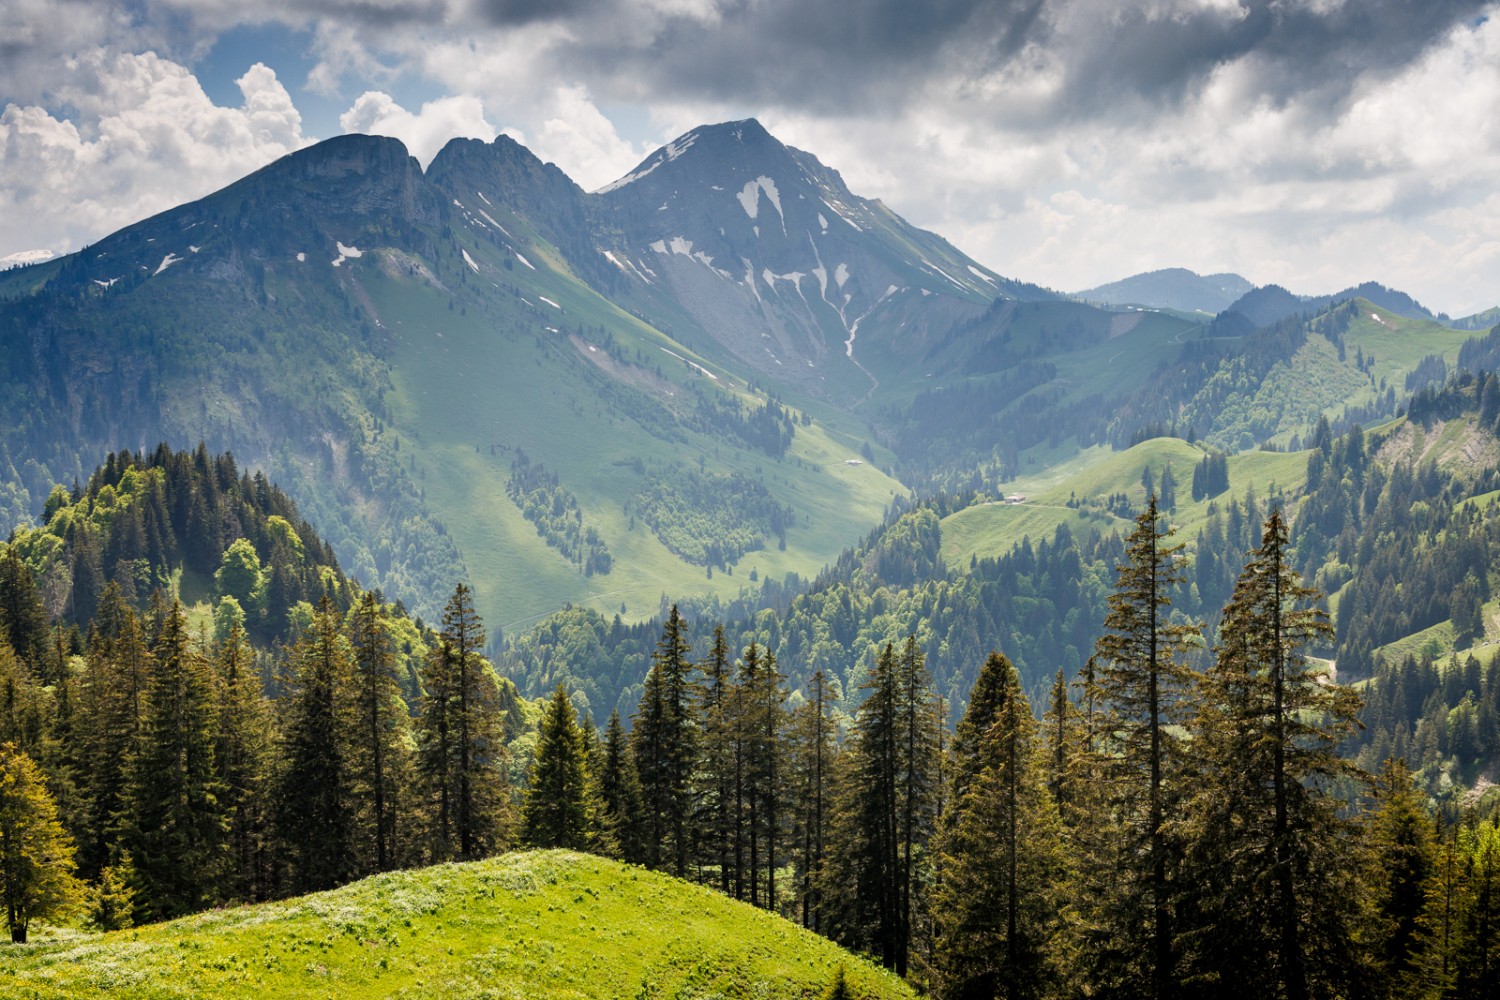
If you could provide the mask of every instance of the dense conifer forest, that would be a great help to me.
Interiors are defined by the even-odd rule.
[[[261,477],[240,474],[231,457],[159,449],[151,455],[113,454],[85,486],[53,491],[44,526],[17,533],[0,558],[0,744],[5,745],[0,831],[36,831],[3,866],[13,938],[24,941],[32,920],[75,920],[103,929],[335,886],[380,871],[489,856],[516,846],[579,848],[659,869],[776,912],[871,956],[937,996],[1223,995],[1225,989],[1280,996],[1491,996],[1496,986],[1497,811],[1491,797],[1449,796],[1435,813],[1413,771],[1468,789],[1495,745],[1495,671],[1472,658],[1440,669],[1430,658],[1381,664],[1359,693],[1305,654],[1341,640],[1300,569],[1326,565],[1306,528],[1290,532],[1278,505],[1233,501],[1211,530],[1256,538],[1246,562],[1190,563],[1153,496],[1125,539],[1091,539],[1086,562],[1112,561],[1098,622],[1080,630],[1081,670],[1057,670],[1034,698],[1002,642],[982,654],[959,701],[933,683],[927,640],[911,631],[878,644],[869,670],[843,676],[808,662],[792,628],[799,602],[758,612],[750,637],[670,607],[646,653],[638,699],[597,724],[587,696],[557,679],[550,695],[530,703],[484,654],[494,649],[462,583],[433,627],[353,584],[287,499]],[[907,510],[849,559],[864,573],[912,587],[935,567],[936,510]],[[974,577],[1009,590],[1065,554],[1080,576],[1079,545],[1065,538],[975,568]],[[1312,453],[1346,483],[1368,447],[1357,434]],[[1459,407],[1496,390],[1486,378],[1428,393],[1417,408]],[[1190,583],[1224,601],[1210,628],[1176,603]],[[1422,559],[1422,539],[1468,538],[1486,519],[1477,516],[1407,540],[1407,558]],[[1370,492],[1374,511],[1392,488],[1438,497],[1445,483],[1398,475]],[[1310,477],[1308,525],[1319,516],[1323,477]],[[528,655],[522,643],[499,651],[501,665]]]

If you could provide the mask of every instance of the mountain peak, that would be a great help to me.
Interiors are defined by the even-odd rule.
[[[604,195],[630,185],[683,158],[691,150],[692,154],[685,162],[716,164],[725,161],[744,167],[758,165],[772,158],[787,159],[789,155],[786,147],[767,131],[756,118],[701,126],[687,132],[651,153],[630,172],[594,193]]]

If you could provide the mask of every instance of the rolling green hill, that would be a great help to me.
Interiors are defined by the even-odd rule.
[[[984,558],[1006,552],[1027,537],[1034,543],[1052,537],[1060,524],[1074,530],[1129,531],[1128,520],[1106,509],[1103,500],[1113,494],[1125,494],[1137,509],[1144,505],[1143,473],[1149,468],[1157,482],[1169,464],[1177,484],[1177,503],[1169,518],[1181,537],[1190,538],[1205,525],[1211,504],[1221,507],[1231,498],[1243,498],[1247,490],[1264,499],[1274,491],[1296,498],[1306,481],[1307,453],[1253,451],[1228,455],[1230,489],[1220,496],[1193,501],[1190,489],[1193,468],[1207,454],[1202,448],[1174,438],[1156,438],[1118,452],[1102,447],[1091,448],[1038,474],[1021,477],[1005,485],[1006,494],[1026,496],[1024,503],[991,502],[963,509],[941,520],[944,558],[950,566],[962,567],[973,557]]]
[[[276,903],[201,914],[173,922],[103,935],[59,934],[30,946],[0,946],[0,993],[14,1000],[115,995],[147,998],[462,997],[531,1000],[638,997],[819,997],[842,965],[857,995],[873,999],[914,997],[907,985],[791,922],[697,886],[593,856],[553,851],[509,854],[493,860],[375,876],[333,891]]]

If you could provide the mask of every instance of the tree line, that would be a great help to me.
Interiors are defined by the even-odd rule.
[[[215,904],[313,891],[393,867],[485,857],[518,844],[591,850],[687,877],[796,920],[884,963],[940,996],[1215,996],[1227,989],[1277,996],[1489,996],[1500,956],[1495,819],[1473,815],[1439,831],[1399,760],[1372,779],[1337,754],[1360,703],[1302,655],[1332,628],[1293,568],[1286,526],[1273,509],[1206,652],[1205,629],[1171,607],[1186,564],[1152,501],[1125,542],[1102,631],[1076,685],[1058,673],[1039,722],[1008,657],[988,655],[951,736],[915,635],[881,647],[852,717],[833,710],[838,693],[821,672],[790,693],[775,651],[753,642],[736,652],[717,626],[695,659],[687,623],[673,607],[663,625],[629,731],[616,711],[601,735],[560,686],[539,713],[530,765],[513,775],[506,756],[528,731],[530,712],[479,654],[486,640],[466,587],[457,586],[424,654],[419,697],[407,704],[394,669],[388,607],[367,593],[341,613],[326,598],[279,662],[280,692],[271,700],[237,621],[220,640],[193,634],[182,606],[157,597],[141,616],[108,585],[81,656],[56,643],[56,680],[45,686],[8,643],[0,647],[6,711],[0,718],[0,824],[28,822],[68,865],[3,866],[12,899],[11,932],[23,941],[30,918],[85,908],[96,927],[165,918]]]

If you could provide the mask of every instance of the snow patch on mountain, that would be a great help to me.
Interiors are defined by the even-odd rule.
[[[735,196],[751,220],[756,220],[758,216],[760,196],[763,192],[771,202],[781,220],[783,232],[785,234],[785,220],[779,195],[775,182],[772,178],[763,175],[747,183],[741,191]]]
[[[44,262],[56,256],[53,251],[45,249],[34,249],[14,253],[0,258],[0,267],[22,266]]]
[[[480,215],[493,226],[508,237],[513,239],[506,229],[490,216],[487,212],[480,210]]]
[[[169,252],[164,258],[153,273],[153,276],[158,275],[164,271],[173,264],[180,262],[184,258],[179,258],[173,253]]]
[[[594,194],[605,194],[623,187],[645,177],[663,165],[676,159],[694,145],[698,137],[697,132],[691,132],[670,143],[659,152],[648,165],[621,178],[597,190]]]
[[[536,270],[535,266],[520,253],[516,250],[515,255],[520,262],[531,270]]]
[[[462,257],[466,263],[474,273],[478,274],[480,269],[477,264],[469,254],[467,250],[461,248]]]
[[[340,256],[331,262],[334,267],[340,267],[345,259],[355,259],[363,256],[363,251],[356,247],[350,246],[346,246],[340,242],[336,241],[336,247]]]

